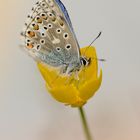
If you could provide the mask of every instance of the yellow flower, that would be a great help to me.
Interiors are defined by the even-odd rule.
[[[88,47],[83,47],[85,48],[81,48],[81,56],[83,53],[87,58],[91,58],[91,62],[89,66],[87,66],[81,70],[80,71],[78,74],[79,80],[73,79],[74,75],[70,77],[68,76],[63,76],[59,75],[56,69],[51,69],[45,65],[39,63],[38,66],[39,69],[46,82],[46,86],[50,94],[58,101],[63,103],[67,105],[70,105],[74,107],[79,107],[84,105],[87,101],[87,100],[91,98],[99,88],[101,84],[102,78],[102,70],[100,70],[100,76],[98,76],[98,62],[96,59],[96,51],[94,47],[89,47],[87,50],[86,49]],[[87,54],[84,54],[85,50],[86,50],[86,53]]]

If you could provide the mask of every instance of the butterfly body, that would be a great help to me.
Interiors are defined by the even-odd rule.
[[[83,64],[88,64],[88,59],[81,56],[80,55],[79,45],[74,32],[69,16],[66,9],[60,0],[42,0],[38,2],[37,2],[35,6],[32,9],[32,11],[30,15],[28,15],[27,21],[24,28],[22,32],[22,36],[24,37],[24,47],[27,51],[36,61],[41,62],[53,67],[60,67],[63,69],[63,73],[70,74],[73,72],[78,71],[80,70],[82,66],[86,66]]]

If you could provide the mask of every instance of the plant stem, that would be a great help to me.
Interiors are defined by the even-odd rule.
[[[85,114],[83,107],[79,107],[79,110],[82,122],[85,133],[87,140],[92,140],[92,139],[88,126]]]

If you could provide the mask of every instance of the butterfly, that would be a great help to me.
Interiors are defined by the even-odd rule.
[[[74,32],[70,18],[66,9],[62,2],[59,0],[40,0],[42,1],[38,1],[32,9],[32,11],[29,15],[28,14],[27,21],[23,30],[21,34],[24,38],[24,44],[23,46],[30,55],[38,62],[40,62],[48,65],[49,66],[56,68],[56,67],[60,67],[63,74],[71,74],[75,72],[77,72],[82,68],[80,67],[86,66],[90,64],[90,58],[86,58],[85,56],[81,56],[80,49],[76,36]]]

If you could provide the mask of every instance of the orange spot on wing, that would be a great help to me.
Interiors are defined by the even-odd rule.
[[[32,49],[33,47],[33,45],[31,43],[27,45],[28,50],[29,49]]]
[[[47,16],[42,16],[42,19],[47,20]]]
[[[33,29],[35,30],[39,30],[39,25],[35,25]]]
[[[40,18],[38,18],[36,19],[37,23],[42,23],[42,19]]]
[[[35,36],[35,32],[31,31],[28,31],[29,38],[30,36],[31,38]]]

